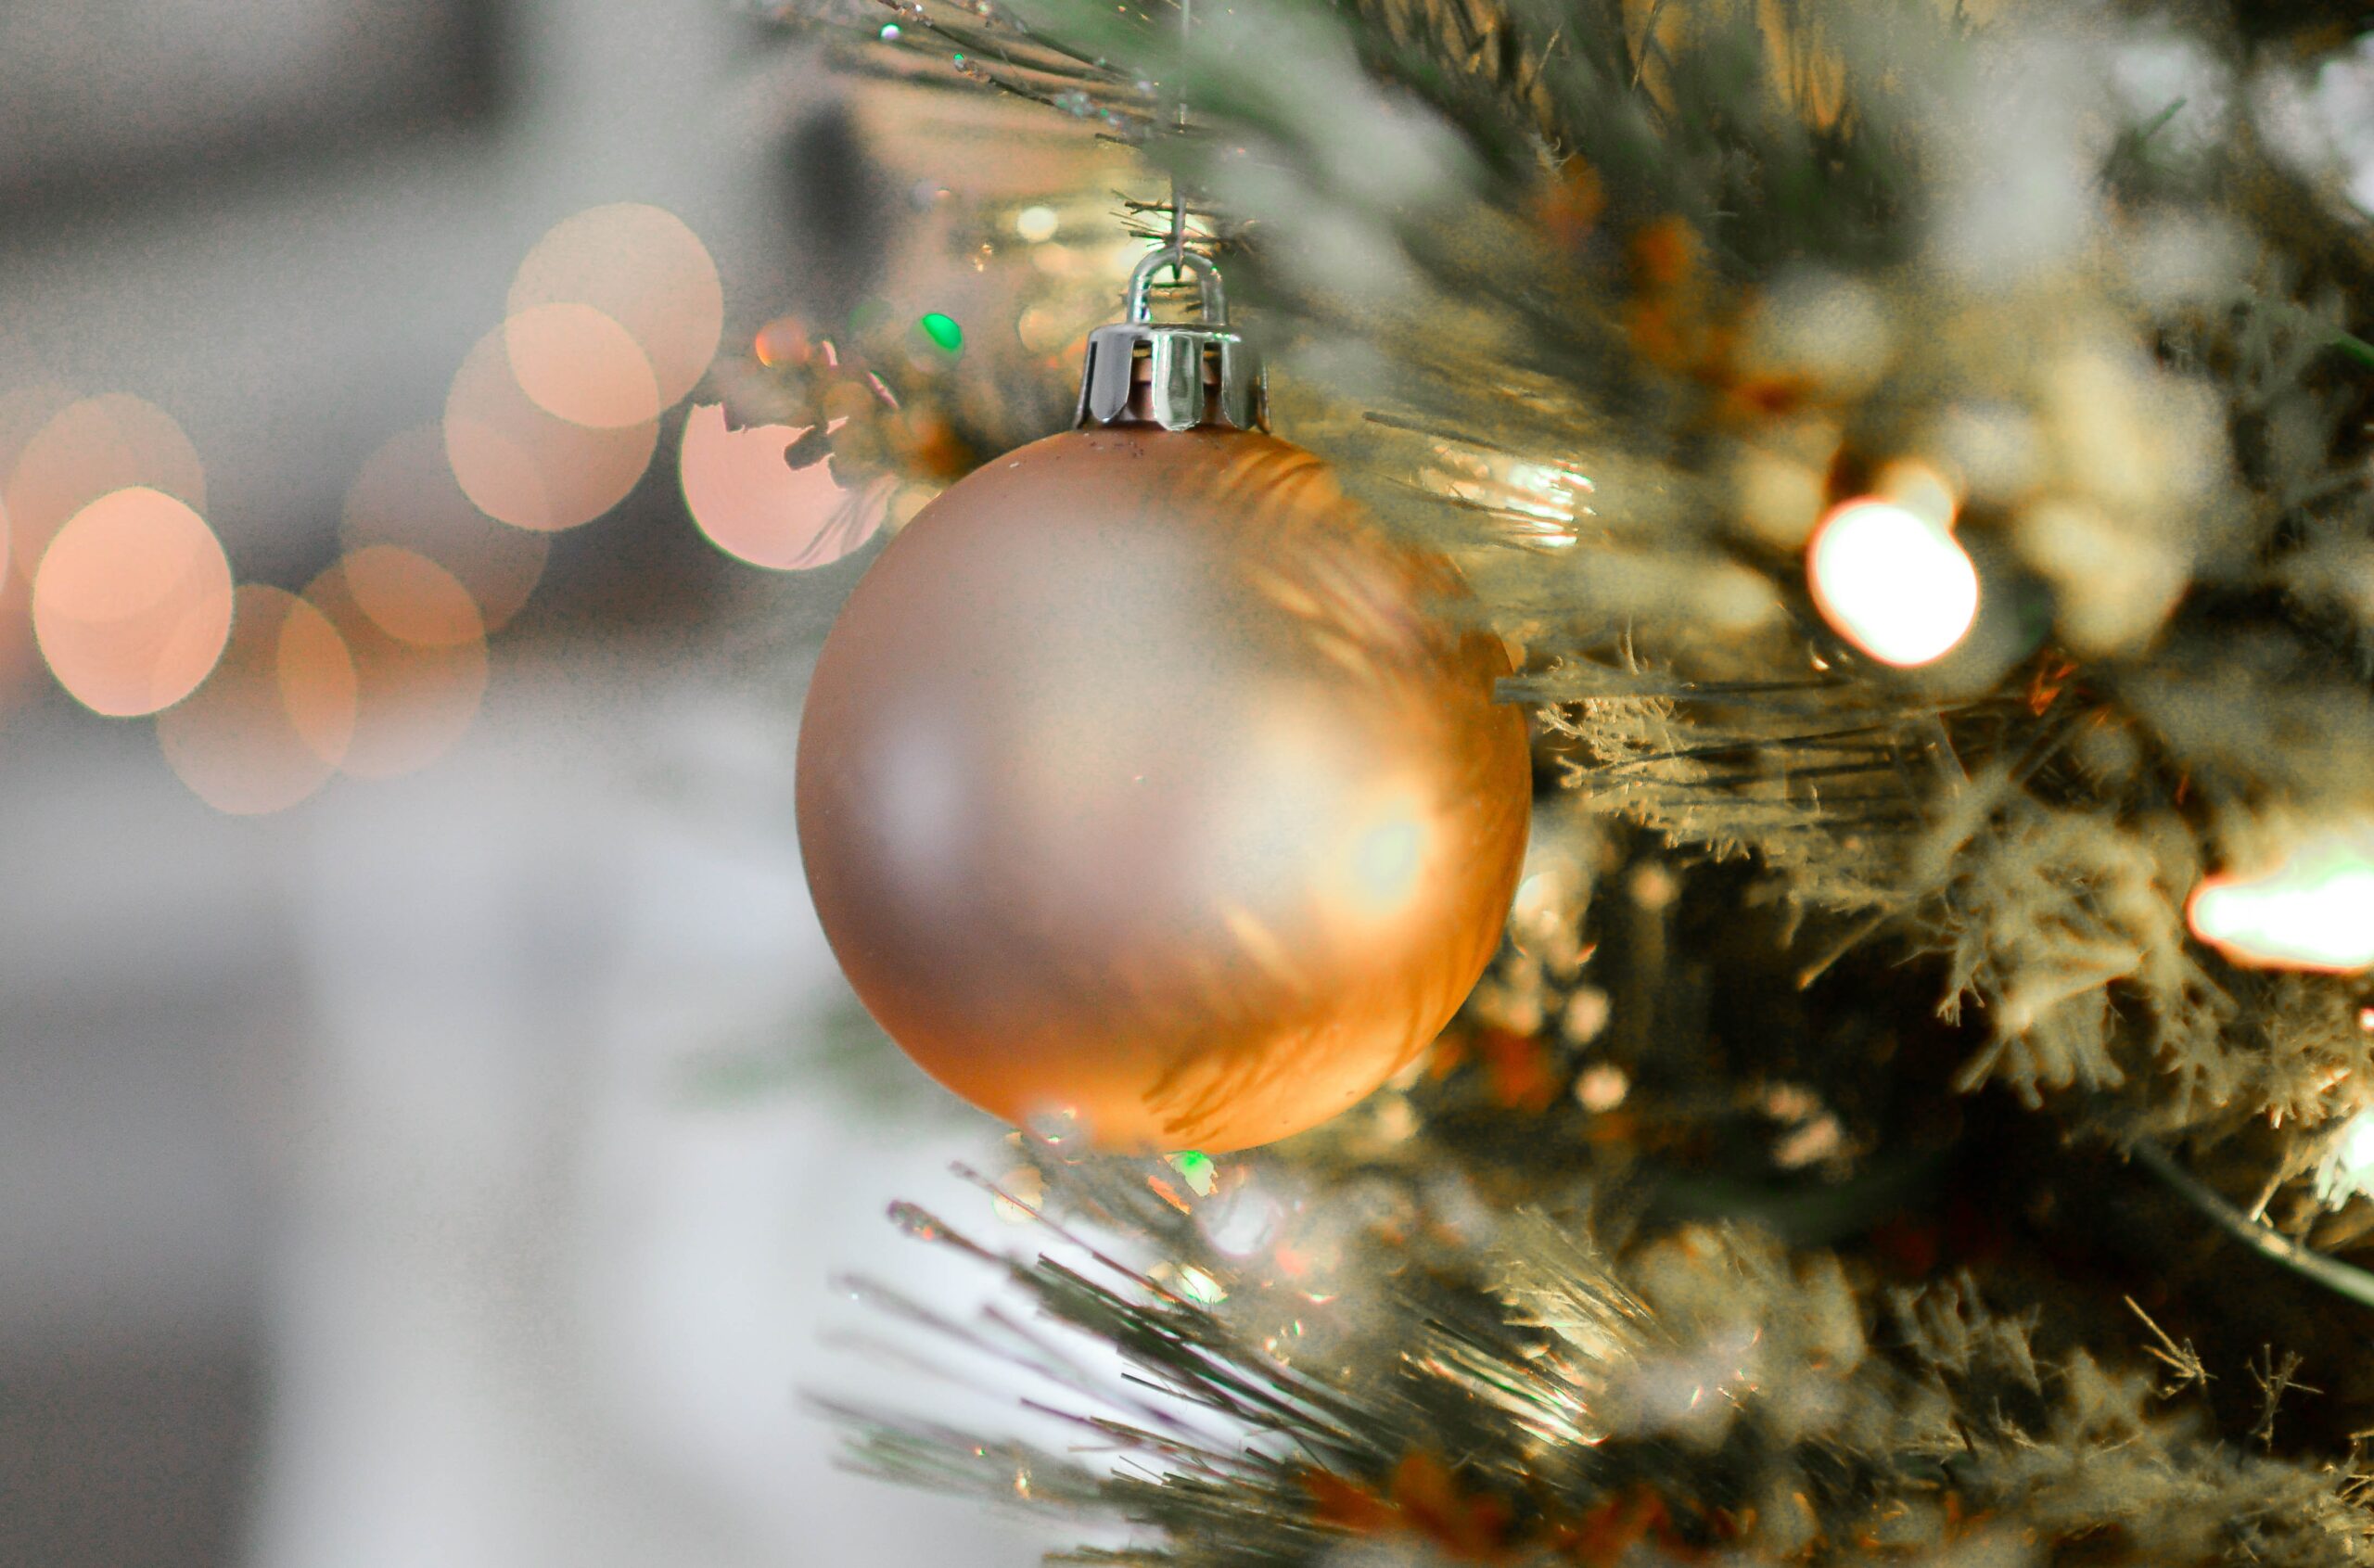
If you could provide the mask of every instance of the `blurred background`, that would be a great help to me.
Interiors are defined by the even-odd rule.
[[[876,1267],[951,1294],[880,1218],[894,1194],[987,1215],[944,1167],[991,1144],[994,1129],[875,1056],[809,912],[791,831],[791,751],[805,662],[858,569],[874,513],[783,453],[798,432],[729,429],[705,374],[788,308],[843,312],[867,291],[910,191],[871,164],[836,87],[755,17],[720,0],[160,0],[0,10],[0,1562],[65,1568],[1004,1564],[1035,1561],[1038,1543],[973,1507],[897,1495],[833,1472],[830,1435],[798,1408],[801,1387],[943,1396],[835,1358],[832,1276]]]

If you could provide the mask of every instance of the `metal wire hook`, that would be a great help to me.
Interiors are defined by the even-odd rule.
[[[1143,324],[1151,321],[1151,290],[1155,278],[1167,267],[1179,278],[1193,273],[1198,281],[1203,321],[1206,326],[1224,327],[1228,320],[1223,281],[1216,265],[1203,255],[1182,249],[1175,252],[1167,249],[1152,253],[1142,260],[1132,271],[1126,291],[1126,315],[1129,322]]]
[[[1175,280],[1181,280],[1187,269],[1186,227],[1183,198],[1178,167],[1175,159],[1170,175],[1170,232],[1167,250],[1156,255],[1168,257]],[[1191,24],[1193,0],[1178,0],[1180,18],[1180,77],[1175,93],[1176,129],[1183,135],[1189,120],[1184,80]],[[1208,320],[1223,320],[1225,314],[1214,315],[1210,297],[1217,285],[1216,280],[1206,283],[1206,315]],[[1143,319],[1135,313],[1136,288],[1132,280],[1132,319]]]

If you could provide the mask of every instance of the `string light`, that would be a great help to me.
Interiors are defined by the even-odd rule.
[[[507,317],[504,328],[505,348],[518,386],[542,411],[574,424],[602,430],[632,426],[654,419],[663,411],[657,378],[641,344],[618,322],[595,307],[570,300],[535,304]]]
[[[2319,1200],[2336,1208],[2355,1197],[2374,1195],[2374,1108],[2357,1112],[2344,1124],[2329,1147],[2317,1171],[2316,1187]]]
[[[2194,890],[2187,911],[2192,932],[2235,962],[2254,966],[2346,973],[2374,966],[2374,830],[2326,831],[2304,839],[2273,869],[2251,873],[2224,873],[2207,878]]]
[[[491,632],[523,609],[542,570],[550,548],[548,535],[499,523],[479,510],[460,489],[447,463],[443,431],[433,425],[402,432],[383,443],[362,465],[348,490],[338,536],[349,555],[375,545],[395,545],[427,557],[453,574],[469,593]]]
[[[1807,578],[1817,606],[1834,630],[1867,655],[1884,664],[1907,669],[1933,663],[1959,645],[1974,623],[1981,592],[1976,568],[1944,521],[1901,500],[1874,495],[1851,500],[1832,509],[1818,526],[1807,550]]]
[[[488,516],[521,529],[552,532],[587,523],[622,500],[643,476],[656,448],[657,421],[598,429],[562,418],[534,402],[515,377],[504,332],[500,329],[480,339],[464,358],[449,390],[442,426],[450,469],[466,496]]]

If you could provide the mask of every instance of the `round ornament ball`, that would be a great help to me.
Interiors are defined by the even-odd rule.
[[[1492,694],[1508,663],[1497,637],[1445,624],[1433,610],[1464,590],[1446,559],[1393,542],[1348,504],[1317,457],[1263,433],[1141,424],[1073,430],[996,459],[921,510],[860,581],[820,655],[800,729],[797,800],[800,847],[822,924],[861,1000],[908,1055],[960,1097],[1016,1124],[1065,1117],[1101,1148],[1237,1150],[1295,1133],[1347,1109],[1414,1057],[1454,1012],[1495,950],[1525,845],[1531,784],[1525,721]]]

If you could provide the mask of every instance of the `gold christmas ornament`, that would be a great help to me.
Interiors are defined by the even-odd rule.
[[[1391,541],[1351,506],[1319,459],[1267,434],[1264,387],[1250,348],[1225,327],[1218,277],[1201,258],[1159,254],[1131,278],[1130,321],[1092,335],[1078,427],[992,461],[925,508],[891,542],[854,592],[821,653],[800,730],[797,808],[806,872],[826,935],[862,1001],[916,1063],[963,1098],[1012,1122],[1066,1119],[1104,1148],[1226,1151],[1280,1139],[1342,1112],[1410,1061],[1450,1017],[1495,949],[1525,846],[1530,787],[1525,721],[1492,695],[1508,664],[1497,638],[1436,619],[1436,604],[1464,593],[1448,561]],[[1156,266],[1182,264],[1203,282],[1203,325],[1153,325],[1145,294]]]

